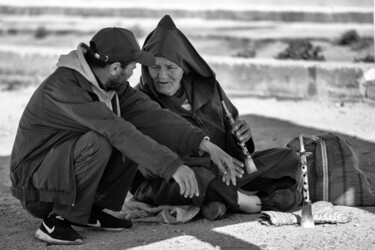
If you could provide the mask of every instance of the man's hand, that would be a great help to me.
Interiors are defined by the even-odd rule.
[[[233,159],[233,160],[235,168],[236,174],[236,178],[242,178],[242,177],[244,173],[244,169],[243,171],[244,165],[244,163],[234,158]],[[230,179],[228,175],[222,175],[222,181],[226,183],[231,181],[230,180]]]
[[[185,165],[181,165],[175,172],[172,176],[173,179],[179,184],[180,188],[180,194],[187,198],[189,197],[193,199],[194,195],[199,196],[199,190],[197,181],[195,175],[194,171],[192,169]]]
[[[243,171],[244,165],[244,163],[234,158],[232,158],[233,160],[234,165],[236,173],[235,171],[235,173],[237,178],[242,178],[242,177],[244,173],[244,169]]]
[[[211,160],[216,164],[223,175],[226,176],[225,181],[227,185],[229,185],[231,180],[233,185],[236,185],[236,170],[235,165],[233,161],[233,158],[216,145],[204,139],[201,143],[199,147],[200,150],[206,152],[210,155]]]
[[[251,130],[248,124],[243,120],[237,120],[232,132],[237,138],[241,143],[246,143],[252,136]]]

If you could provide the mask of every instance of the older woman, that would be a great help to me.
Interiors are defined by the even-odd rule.
[[[161,20],[155,30],[150,33],[146,39],[142,49],[156,56],[156,66],[142,67],[142,73],[141,82],[137,87],[159,103],[162,107],[173,111],[204,131],[211,141],[236,159],[243,161],[245,157],[238,145],[238,141],[245,143],[251,154],[258,171],[254,173],[245,173],[238,178],[236,186],[226,185],[221,181],[222,175],[206,156],[199,157],[183,156],[185,163],[193,169],[209,169],[210,173],[204,178],[200,178],[203,182],[200,200],[189,200],[179,197],[177,188],[171,183],[166,183],[161,180],[144,180],[138,179],[134,181],[135,185],[140,185],[134,195],[138,200],[159,205],[163,204],[176,205],[191,204],[208,206],[213,202],[218,201],[224,204],[226,208],[235,211],[239,210],[248,213],[258,212],[262,209],[285,211],[293,208],[301,202],[301,192],[299,158],[292,150],[285,148],[275,148],[256,152],[249,125],[243,120],[239,119],[238,111],[228,98],[216,79],[215,74],[205,61],[197,52],[189,41],[175,25],[170,16],[166,15]],[[223,100],[236,121],[234,130],[229,124],[221,104]],[[257,192],[256,195],[248,195],[247,191]],[[199,170],[195,174],[200,175]]]

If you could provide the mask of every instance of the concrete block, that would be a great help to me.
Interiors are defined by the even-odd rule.
[[[363,69],[356,67],[345,66],[337,67],[324,67],[324,65],[318,65],[317,68],[317,78],[316,80],[320,90],[321,95],[326,97],[329,99],[360,99],[364,97],[360,90],[360,85],[359,81],[363,73]]]
[[[22,6],[14,5],[0,6],[0,13],[5,14],[18,15],[23,14],[40,15],[44,14],[53,15],[57,14],[61,15],[95,16],[128,17],[128,18],[151,17],[159,18],[167,13],[173,17],[186,18],[223,19],[250,21],[262,21],[266,20],[271,21],[296,22],[311,22],[330,23],[334,22],[343,23],[372,23],[373,19],[372,8],[362,7],[355,7],[347,8],[338,6],[334,8],[330,7],[319,6],[307,8],[303,8],[299,6],[260,6],[245,5],[240,9],[234,5],[230,8],[217,6],[214,7],[205,5],[201,5],[195,8],[185,8],[181,3],[175,4],[170,4],[164,8],[148,6],[147,7],[134,5],[130,6],[125,3],[119,4],[116,8],[108,7],[97,8],[86,4],[81,6],[78,2],[73,8],[70,6],[64,6],[60,4],[55,5],[52,3],[48,6],[39,6],[29,5],[26,0]]]
[[[364,94],[367,99],[374,100],[375,102],[375,82],[374,80],[366,83],[365,84],[365,92]]]
[[[298,98],[304,98],[308,96],[309,83],[309,75],[307,70],[302,67],[291,67],[287,65],[283,65],[279,67],[275,67],[271,65],[246,62],[232,63],[220,63],[210,62],[210,64],[216,73],[219,80],[223,87],[239,94],[248,94],[265,97],[268,96],[289,97]]]
[[[359,100],[368,98],[375,99],[374,95],[375,89],[374,84],[364,84],[360,82],[365,72],[375,64],[365,63],[344,63],[299,61],[268,59],[251,59],[224,57],[218,57],[206,56],[205,58],[209,64],[217,74],[217,79],[225,90],[232,95],[268,97],[300,99],[324,99]]]

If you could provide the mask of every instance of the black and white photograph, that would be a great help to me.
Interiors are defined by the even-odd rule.
[[[0,0],[0,247],[5,250],[21,249],[164,250],[206,249],[303,250],[317,249],[360,250],[375,249],[375,0],[188,0],[105,0]]]

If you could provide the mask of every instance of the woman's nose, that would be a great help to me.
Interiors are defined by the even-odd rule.
[[[168,74],[167,75],[167,70],[162,68],[161,68],[159,72],[158,77],[161,79],[165,79],[166,78]]]

